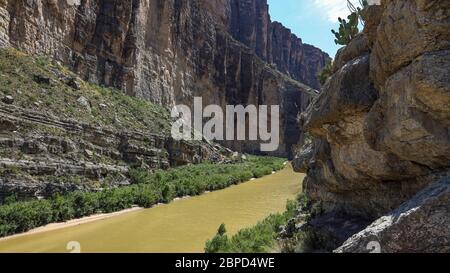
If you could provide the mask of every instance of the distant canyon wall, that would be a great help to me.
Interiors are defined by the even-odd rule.
[[[301,39],[280,23],[271,21],[267,0],[231,0],[231,14],[228,25],[230,31],[235,38],[254,50],[258,56],[270,64],[275,65],[278,70],[289,75],[294,79],[306,84],[319,90],[320,84],[316,76],[330,59],[328,55],[319,49],[311,45],[304,44]]]

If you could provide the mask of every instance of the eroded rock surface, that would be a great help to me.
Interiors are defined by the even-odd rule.
[[[50,116],[37,112],[13,106],[0,105],[0,123],[2,127],[0,133],[0,204],[7,196],[16,195],[20,198],[49,197],[56,193],[63,193],[79,190],[100,190],[106,188],[129,185],[130,181],[127,177],[130,168],[137,167],[146,169],[150,171],[189,164],[194,164],[206,160],[219,163],[227,158],[221,148],[207,143],[191,143],[183,141],[178,141],[166,136],[135,131],[126,131],[114,130]],[[17,131],[21,127],[20,136]]]
[[[447,176],[429,187],[391,213],[377,220],[362,231],[348,239],[336,252],[343,253],[347,252],[358,253],[374,251],[370,247],[371,244],[378,243],[380,247],[379,251],[385,253],[408,252],[439,253],[450,253],[450,176]]]
[[[337,213],[374,220],[393,211],[412,198],[419,192],[450,173],[450,135],[450,58],[450,6],[448,1],[400,1],[382,1],[380,6],[369,7],[365,31],[339,52],[334,63],[334,73],[322,89],[321,93],[302,116],[302,126],[316,138],[312,146],[305,150],[314,152],[302,153],[298,159],[299,171],[307,170],[308,176],[304,183],[304,189],[313,202],[322,202],[327,213]],[[440,208],[433,209],[419,206],[417,211],[412,210],[414,202],[403,206],[394,213],[410,215],[401,223],[390,214],[381,219],[373,228],[381,237],[390,238],[391,242],[382,239],[387,252],[449,251],[447,247],[432,237],[448,237],[449,225],[439,226],[446,220],[441,217],[449,200],[446,194],[440,201]],[[367,233],[362,232],[357,240],[366,243]],[[349,252],[358,251],[363,247],[359,246],[346,248]],[[424,220],[430,221],[429,225],[420,225]],[[424,228],[418,232],[419,226]]]

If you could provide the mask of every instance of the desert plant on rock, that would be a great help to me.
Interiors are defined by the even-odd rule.
[[[348,16],[347,20],[340,18],[338,18],[340,24],[339,31],[332,30],[332,32],[335,36],[336,37],[335,42],[337,44],[343,45],[347,45],[359,32],[358,23],[358,16],[356,13],[352,13],[352,14]]]
[[[364,26],[365,24],[365,11],[369,5],[368,2],[368,0],[359,0],[359,7],[354,5],[351,1],[347,0],[347,6],[348,8],[352,14],[355,13],[358,15],[361,25]]]
[[[360,22],[364,27],[365,17],[365,11],[368,6],[368,0],[359,0],[360,7],[356,7],[351,1],[347,0],[347,5],[351,13],[347,18],[347,20],[339,17],[338,20],[340,25],[338,31],[332,30],[332,33],[336,36],[335,43],[341,45],[347,45],[359,32],[359,26]]]
[[[333,64],[332,61],[329,61],[325,66],[321,72],[317,75],[319,81],[323,86],[326,82],[331,76],[333,74],[332,69]]]

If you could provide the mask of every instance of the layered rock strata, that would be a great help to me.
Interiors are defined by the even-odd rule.
[[[220,146],[213,146],[207,143],[191,143],[183,141],[176,141],[168,137],[160,135],[153,135],[143,132],[119,131],[97,127],[71,120],[66,120],[17,107],[2,104],[0,110],[0,173],[0,204],[7,196],[16,195],[20,198],[49,197],[56,193],[63,193],[78,190],[99,190],[106,188],[129,185],[128,172],[131,168],[144,168],[150,171],[183,165],[199,163],[205,160],[218,163],[224,160],[226,152]]]

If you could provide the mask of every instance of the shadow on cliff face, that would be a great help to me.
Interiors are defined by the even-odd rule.
[[[299,143],[304,142],[304,134],[299,126],[298,117],[302,110],[306,108],[309,103],[311,99],[306,100],[302,100],[298,93],[298,90],[292,87],[287,88],[283,102],[284,104],[283,106],[286,118],[285,118],[283,126],[284,128],[285,143],[287,152],[288,159],[293,160],[295,156],[294,151],[294,147]]]

